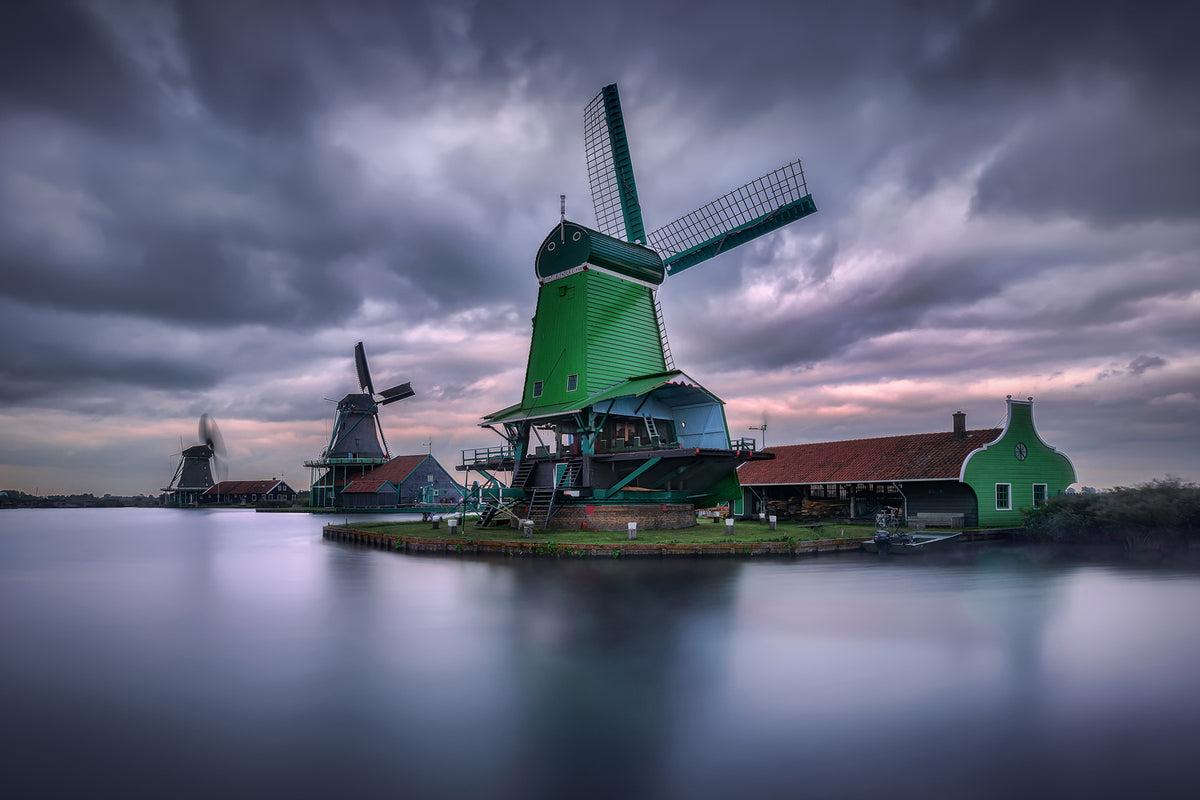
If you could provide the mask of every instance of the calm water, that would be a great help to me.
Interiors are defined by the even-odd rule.
[[[291,796],[716,798],[721,797],[1191,797],[1200,747],[1200,572],[1104,563],[1053,564],[1012,549],[935,561],[853,554],[789,560],[576,561],[442,558],[393,554],[321,539],[322,517],[241,512],[115,509],[0,512],[0,761],[7,786],[28,786],[23,796]]]

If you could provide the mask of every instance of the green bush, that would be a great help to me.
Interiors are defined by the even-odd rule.
[[[1146,533],[1160,533],[1193,536],[1200,535],[1200,486],[1169,476],[1132,487],[1120,487],[1096,494],[1078,494],[1053,497],[1042,507],[1024,512],[1027,529],[1055,539],[1085,538],[1098,535],[1119,536]]]

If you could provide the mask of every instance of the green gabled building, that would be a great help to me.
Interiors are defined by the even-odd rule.
[[[1061,494],[1077,479],[1074,466],[1068,457],[1042,440],[1033,422],[1033,399],[1015,400],[1008,396],[1006,424],[998,437],[974,450],[964,459],[958,480],[972,489],[978,501],[978,517],[980,526],[1018,525],[1022,523],[1022,510],[1041,506],[1049,497]]]

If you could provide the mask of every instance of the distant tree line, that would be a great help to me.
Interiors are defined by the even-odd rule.
[[[1194,538],[1200,537],[1200,486],[1169,476],[1132,487],[1117,487],[1109,491],[1092,494],[1072,494],[1053,497],[1043,506],[1024,512],[1027,529],[1055,540],[1080,541],[1101,538],[1120,538],[1132,535],[1147,535]]]
[[[19,490],[0,490],[0,508],[44,508],[67,507],[116,507],[157,505],[157,499],[144,495],[119,497],[108,494],[98,497],[91,493],[40,496],[29,494]]]

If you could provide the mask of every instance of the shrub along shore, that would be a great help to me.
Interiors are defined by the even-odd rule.
[[[1077,543],[1115,541],[1136,544],[1153,541],[1163,544],[1189,545],[1200,542],[1200,486],[1169,477],[1131,487],[1119,487],[1101,493],[1064,495],[1051,498],[1043,507],[1025,512],[1026,527],[1031,534],[1054,541]]]

